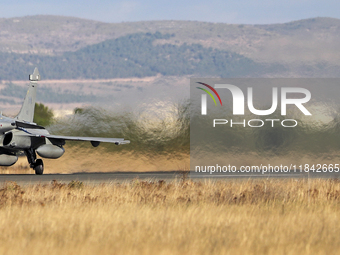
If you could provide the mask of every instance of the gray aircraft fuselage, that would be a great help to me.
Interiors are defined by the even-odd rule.
[[[89,141],[95,148],[102,142],[114,143],[115,145],[127,144],[131,142],[122,138],[83,137],[51,135],[44,127],[40,126],[33,122],[34,112],[36,97],[37,82],[41,79],[37,68],[35,68],[33,74],[29,76],[30,84],[22,106],[20,112],[15,118],[11,118],[0,115],[0,166],[10,166],[16,163],[18,159],[18,154],[24,152],[30,165],[30,167],[34,169],[36,174],[40,175],[43,174],[44,168],[42,159],[37,159],[36,153],[41,157],[55,159],[61,157],[65,151],[63,147],[65,144],[66,140],[81,141]]]

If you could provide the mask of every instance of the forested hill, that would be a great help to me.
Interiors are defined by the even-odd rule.
[[[204,47],[199,44],[193,44],[189,45],[185,43],[181,45],[167,44],[159,44],[155,43],[156,40],[167,39],[175,35],[163,34],[157,32],[155,33],[137,33],[128,35],[89,46],[83,48],[74,52],[65,52],[60,55],[54,56],[8,53],[0,53],[0,80],[14,80],[25,79],[28,73],[32,72],[33,66],[38,66],[42,76],[46,79],[69,79],[84,78],[88,79],[105,78],[130,77],[140,77],[151,76],[159,74],[166,75],[191,75],[231,77],[246,76],[257,76],[279,70],[284,70],[283,66],[277,65],[270,65],[270,67],[256,62],[239,54],[227,51]]]
[[[92,78],[141,77],[157,74],[172,75],[194,74],[208,76],[236,77],[240,76],[291,77],[340,77],[340,19],[321,17],[294,21],[282,24],[254,25],[215,23],[192,21],[155,21],[106,23],[70,17],[44,15],[0,19],[0,79],[13,80],[27,80],[27,73],[32,72],[34,65],[38,66],[44,79]]]

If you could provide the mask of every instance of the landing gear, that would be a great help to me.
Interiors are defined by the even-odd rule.
[[[26,149],[25,153],[27,157],[27,159],[30,165],[30,167],[34,169],[36,175],[42,175],[44,170],[44,167],[42,159],[36,159],[36,155],[35,151],[31,148],[27,150]]]
[[[34,169],[37,176],[38,175],[42,175],[44,170],[44,167],[42,159],[37,159],[35,163]]]

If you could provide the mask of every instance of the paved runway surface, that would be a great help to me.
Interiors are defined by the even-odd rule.
[[[0,184],[10,180],[22,185],[39,184],[37,183],[46,184],[50,183],[54,180],[64,183],[68,183],[72,181],[80,181],[86,184],[90,184],[113,183],[131,181],[137,178],[143,180],[163,180],[168,181],[181,180],[184,178],[191,178],[194,180],[200,180],[209,179],[216,180],[237,179],[268,178],[335,178],[340,179],[340,173],[298,173],[276,174],[268,174],[264,175],[260,174],[232,174],[220,176],[215,176],[215,178],[211,178],[211,175],[205,175],[199,176],[191,174],[184,174],[180,171],[172,171],[164,172],[161,171],[157,172],[121,172],[99,173],[85,173],[63,174],[46,174],[42,175],[26,174],[4,174],[0,175]]]
[[[182,178],[183,174],[177,171],[173,171],[169,172],[122,172],[100,173],[85,173],[63,174],[45,174],[41,175],[29,174],[8,174],[0,175],[0,183],[8,181],[13,181],[19,184],[36,184],[41,183],[43,184],[50,183],[54,180],[64,183],[68,183],[72,181],[80,181],[86,184],[92,184],[111,183],[127,181],[130,181],[137,178],[139,179],[156,180],[163,180],[170,181]]]

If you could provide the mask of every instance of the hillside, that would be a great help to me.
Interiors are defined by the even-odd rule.
[[[192,21],[156,21],[113,23],[106,23],[69,17],[49,16],[29,16],[9,19],[0,19],[0,87],[1,109],[18,109],[26,89],[22,80],[27,81],[27,75],[32,72],[34,66],[38,66],[42,77],[42,85],[38,99],[55,109],[68,110],[85,103],[106,102],[110,101],[121,102],[124,95],[128,92],[139,98],[141,91],[155,91],[159,94],[164,93],[164,98],[173,91],[174,86],[183,87],[191,76],[217,77],[340,77],[340,20],[329,18],[316,18],[289,22],[284,24],[250,25],[202,22]],[[181,95],[188,95],[188,91],[182,90]],[[132,81],[137,78],[142,79],[138,82]],[[124,81],[118,81],[123,78],[130,78]]]
[[[86,46],[95,44],[110,39],[114,39],[128,34],[141,33],[154,33],[158,31],[163,34],[174,34],[175,36],[167,39],[158,40],[157,43],[161,44],[168,43],[178,45],[185,43],[190,44],[200,44],[204,47],[230,51],[240,54],[259,62],[282,62],[290,64],[297,64],[307,62],[321,62],[331,65],[338,65],[340,58],[340,20],[331,18],[316,18],[289,22],[282,24],[260,25],[251,25],[216,23],[189,21],[154,21],[111,23],[106,23],[69,17],[53,16],[29,16],[25,17],[6,19],[0,19],[0,50],[4,52],[13,52],[55,55],[62,52],[78,50]]]
[[[258,76],[268,74],[272,72],[282,70],[284,67],[277,65],[267,66],[256,62],[239,54],[232,52],[210,48],[206,48],[199,44],[193,44],[189,45],[185,43],[181,45],[165,44],[155,44],[155,40],[167,40],[176,35],[153,33],[140,33],[123,36],[112,40],[107,40],[101,43],[85,47],[74,52],[66,52],[60,55],[52,56],[11,53],[0,53],[0,60],[3,64],[0,68],[0,80],[7,80],[15,79],[20,80],[22,72],[27,73],[31,72],[32,66],[38,66],[45,79],[79,79],[77,78],[89,79],[133,77],[138,77],[153,76],[159,74],[166,76],[169,75],[197,75],[202,76],[241,77]]]

